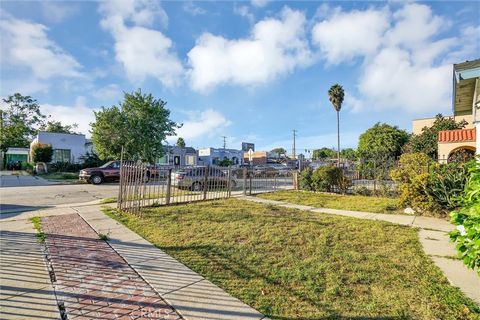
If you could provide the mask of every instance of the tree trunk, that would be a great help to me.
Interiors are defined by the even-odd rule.
[[[340,167],[340,136],[339,119],[339,111],[337,111],[337,143],[338,141],[337,148],[337,166]]]

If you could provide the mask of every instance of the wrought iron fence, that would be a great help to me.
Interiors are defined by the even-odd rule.
[[[117,204],[118,209],[133,213],[140,213],[140,208],[214,199],[227,198],[233,196],[248,195],[285,189],[295,188],[296,174],[293,170],[286,170],[282,171],[276,170],[244,168],[236,169],[228,167],[208,166],[158,167],[141,164],[122,163],[120,170],[120,183]]]

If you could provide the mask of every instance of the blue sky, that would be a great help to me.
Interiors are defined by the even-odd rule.
[[[94,120],[92,111],[122,101],[122,91],[130,92],[138,88],[168,102],[173,120],[185,124],[178,133],[193,147],[222,146],[222,136],[227,136],[227,147],[239,148],[242,141],[255,142],[257,149],[267,150],[280,145],[290,151],[292,129],[298,129],[297,146],[299,150],[336,146],[336,115],[327,98],[328,87],[337,82],[345,87],[346,97],[341,114],[342,147],[356,147],[359,134],[378,121],[385,122],[410,130],[412,119],[432,116],[440,112],[447,114],[451,113],[452,64],[480,57],[480,5],[478,1],[391,2],[318,2],[314,1],[294,2],[256,0],[252,1],[196,1],[192,2],[170,1],[47,2],[1,1],[1,73],[0,96],[4,97],[15,92],[31,95],[39,101],[44,112],[65,123],[78,123],[80,131],[88,135],[89,123]]]

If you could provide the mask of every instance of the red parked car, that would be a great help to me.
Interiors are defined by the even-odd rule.
[[[110,161],[99,167],[82,169],[79,174],[79,179],[96,185],[100,184],[104,182],[109,182],[118,181],[120,178],[120,161]],[[149,168],[147,168],[146,177],[148,182],[151,173],[155,173]],[[124,161],[124,163],[130,164],[134,164],[136,162],[130,161]]]

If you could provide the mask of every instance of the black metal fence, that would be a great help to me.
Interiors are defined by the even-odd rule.
[[[140,208],[214,199],[227,198],[233,196],[249,195],[285,189],[293,189],[296,184],[296,172],[292,170],[276,170],[244,168],[237,169],[229,167],[207,166],[158,167],[141,164],[122,163],[120,170],[120,183],[117,204],[118,209],[133,213],[140,213]]]

